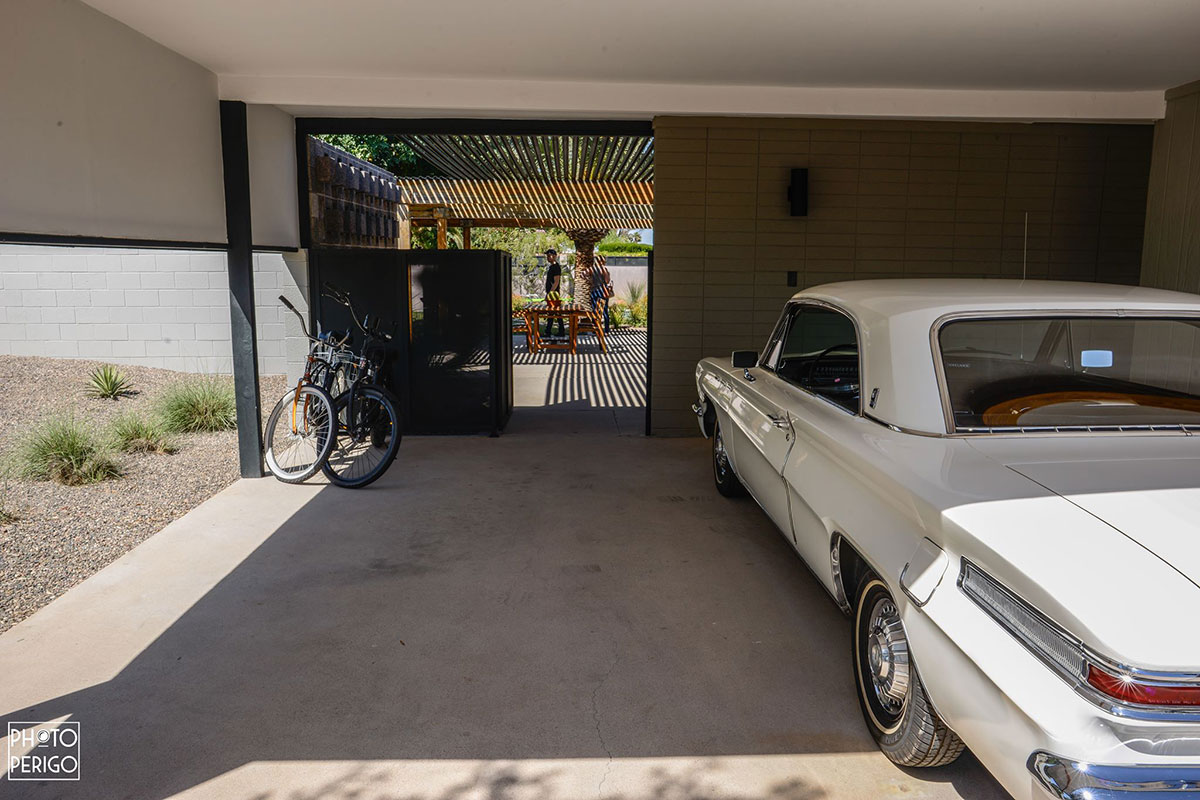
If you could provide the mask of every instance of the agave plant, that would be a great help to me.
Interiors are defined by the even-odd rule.
[[[132,385],[120,370],[114,366],[105,364],[92,371],[85,393],[89,396],[98,398],[114,400],[133,394]]]
[[[634,282],[627,285],[627,303],[631,306],[637,304],[645,297],[646,289],[646,284],[639,282]]]

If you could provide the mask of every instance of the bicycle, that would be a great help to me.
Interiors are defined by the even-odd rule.
[[[381,477],[395,460],[401,440],[401,421],[396,398],[383,382],[383,371],[386,361],[386,344],[393,336],[379,330],[377,321],[368,316],[359,318],[349,294],[326,282],[323,294],[348,309],[355,324],[364,336],[362,351],[356,355],[343,347],[337,348],[323,377],[323,385],[333,396],[336,430],[334,446],[320,468],[333,484],[347,488],[363,488]],[[341,344],[350,340],[347,333]]]
[[[300,483],[312,476],[324,465],[336,441],[336,414],[334,400],[327,389],[313,378],[320,377],[323,382],[330,369],[330,362],[343,347],[346,339],[337,342],[330,337],[313,337],[309,333],[303,317],[285,297],[279,296],[280,301],[300,319],[302,331],[311,343],[304,374],[293,388],[277,402],[266,422],[265,447],[265,461],[270,472],[279,480],[286,483]]]

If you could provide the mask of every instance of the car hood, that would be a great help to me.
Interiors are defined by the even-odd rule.
[[[1098,461],[1056,461],[1033,463],[1011,463],[1006,466],[1064,498],[1138,543],[1200,587],[1200,458],[1144,458]]]

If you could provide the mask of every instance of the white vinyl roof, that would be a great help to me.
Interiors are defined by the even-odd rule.
[[[1200,313],[1200,296],[1151,288],[1078,282],[983,279],[902,279],[837,282],[809,288],[793,296],[793,300],[816,299],[836,306],[851,315],[859,328],[863,403],[868,403],[872,393],[878,389],[875,408],[864,409],[878,420],[909,430],[938,434],[947,432],[934,361],[932,331],[939,319],[951,314],[989,314],[1013,312],[1034,316],[1061,311]]]

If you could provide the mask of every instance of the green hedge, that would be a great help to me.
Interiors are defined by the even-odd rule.
[[[607,257],[620,256],[639,257],[647,255],[653,248],[652,244],[622,242],[613,242],[598,244],[597,251]]]

